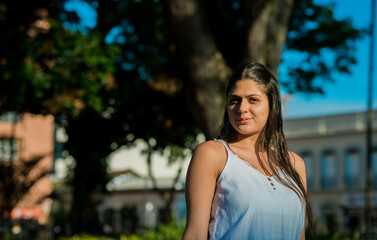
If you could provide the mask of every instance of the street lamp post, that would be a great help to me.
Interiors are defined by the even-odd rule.
[[[365,211],[366,231],[367,237],[371,235],[372,222],[371,220],[372,200],[372,142],[373,115],[373,104],[372,100],[373,90],[373,82],[374,48],[374,36],[375,14],[375,0],[372,0],[371,15],[370,36],[370,43],[369,66],[368,92],[367,113],[367,137],[366,141],[367,147],[367,153],[366,176],[366,202]]]

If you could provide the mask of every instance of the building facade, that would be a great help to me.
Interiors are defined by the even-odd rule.
[[[46,224],[49,216],[52,202],[49,196],[53,190],[50,174],[53,165],[54,151],[54,119],[51,115],[46,116],[36,115],[26,113],[21,115],[12,112],[8,112],[0,116],[0,166],[3,172],[2,177],[0,207],[1,207],[3,216],[7,217],[10,215],[12,219],[32,219],[36,220],[41,224]]]
[[[138,228],[147,228],[151,229],[155,228],[164,217],[166,204],[173,188],[173,200],[171,204],[173,214],[178,223],[183,221],[186,217],[186,209],[184,193],[184,187],[185,177],[190,159],[191,155],[191,150],[186,152],[187,157],[179,160],[173,163],[169,163],[168,157],[167,153],[162,154],[157,153],[153,154],[151,160],[151,171],[156,181],[153,183],[149,175],[146,155],[141,153],[146,146],[145,142],[141,141],[136,141],[134,148],[122,148],[113,153],[109,158],[109,169],[112,180],[108,183],[107,188],[111,194],[103,198],[100,208],[102,213],[105,224],[110,232],[119,233],[129,233]],[[158,190],[155,187],[157,184]]]
[[[318,117],[285,120],[284,125],[285,134],[289,148],[298,154],[304,159],[306,167],[308,189],[313,209],[314,219],[328,228],[341,229],[347,231],[351,231],[357,229],[365,230],[366,184],[367,160],[366,113],[365,112],[355,113]],[[377,206],[377,196],[375,191],[377,186],[377,141],[376,136],[377,118],[377,114],[374,113],[371,162],[373,195],[372,208]]]

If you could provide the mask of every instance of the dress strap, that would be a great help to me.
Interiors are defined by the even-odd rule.
[[[229,155],[230,152],[231,154],[232,152],[228,145],[224,140],[220,139],[214,139],[214,140],[222,143],[225,147]]]

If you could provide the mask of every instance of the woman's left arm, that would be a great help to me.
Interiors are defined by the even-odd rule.
[[[295,153],[294,152],[290,152],[292,164],[295,169],[299,175],[301,179],[301,181],[304,187],[305,191],[307,191],[307,184],[306,173],[305,164],[302,158]],[[305,222],[304,224],[300,240],[305,240]]]

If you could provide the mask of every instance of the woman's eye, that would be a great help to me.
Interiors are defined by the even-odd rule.
[[[250,97],[249,102],[257,102],[259,100],[255,98],[251,98]]]

